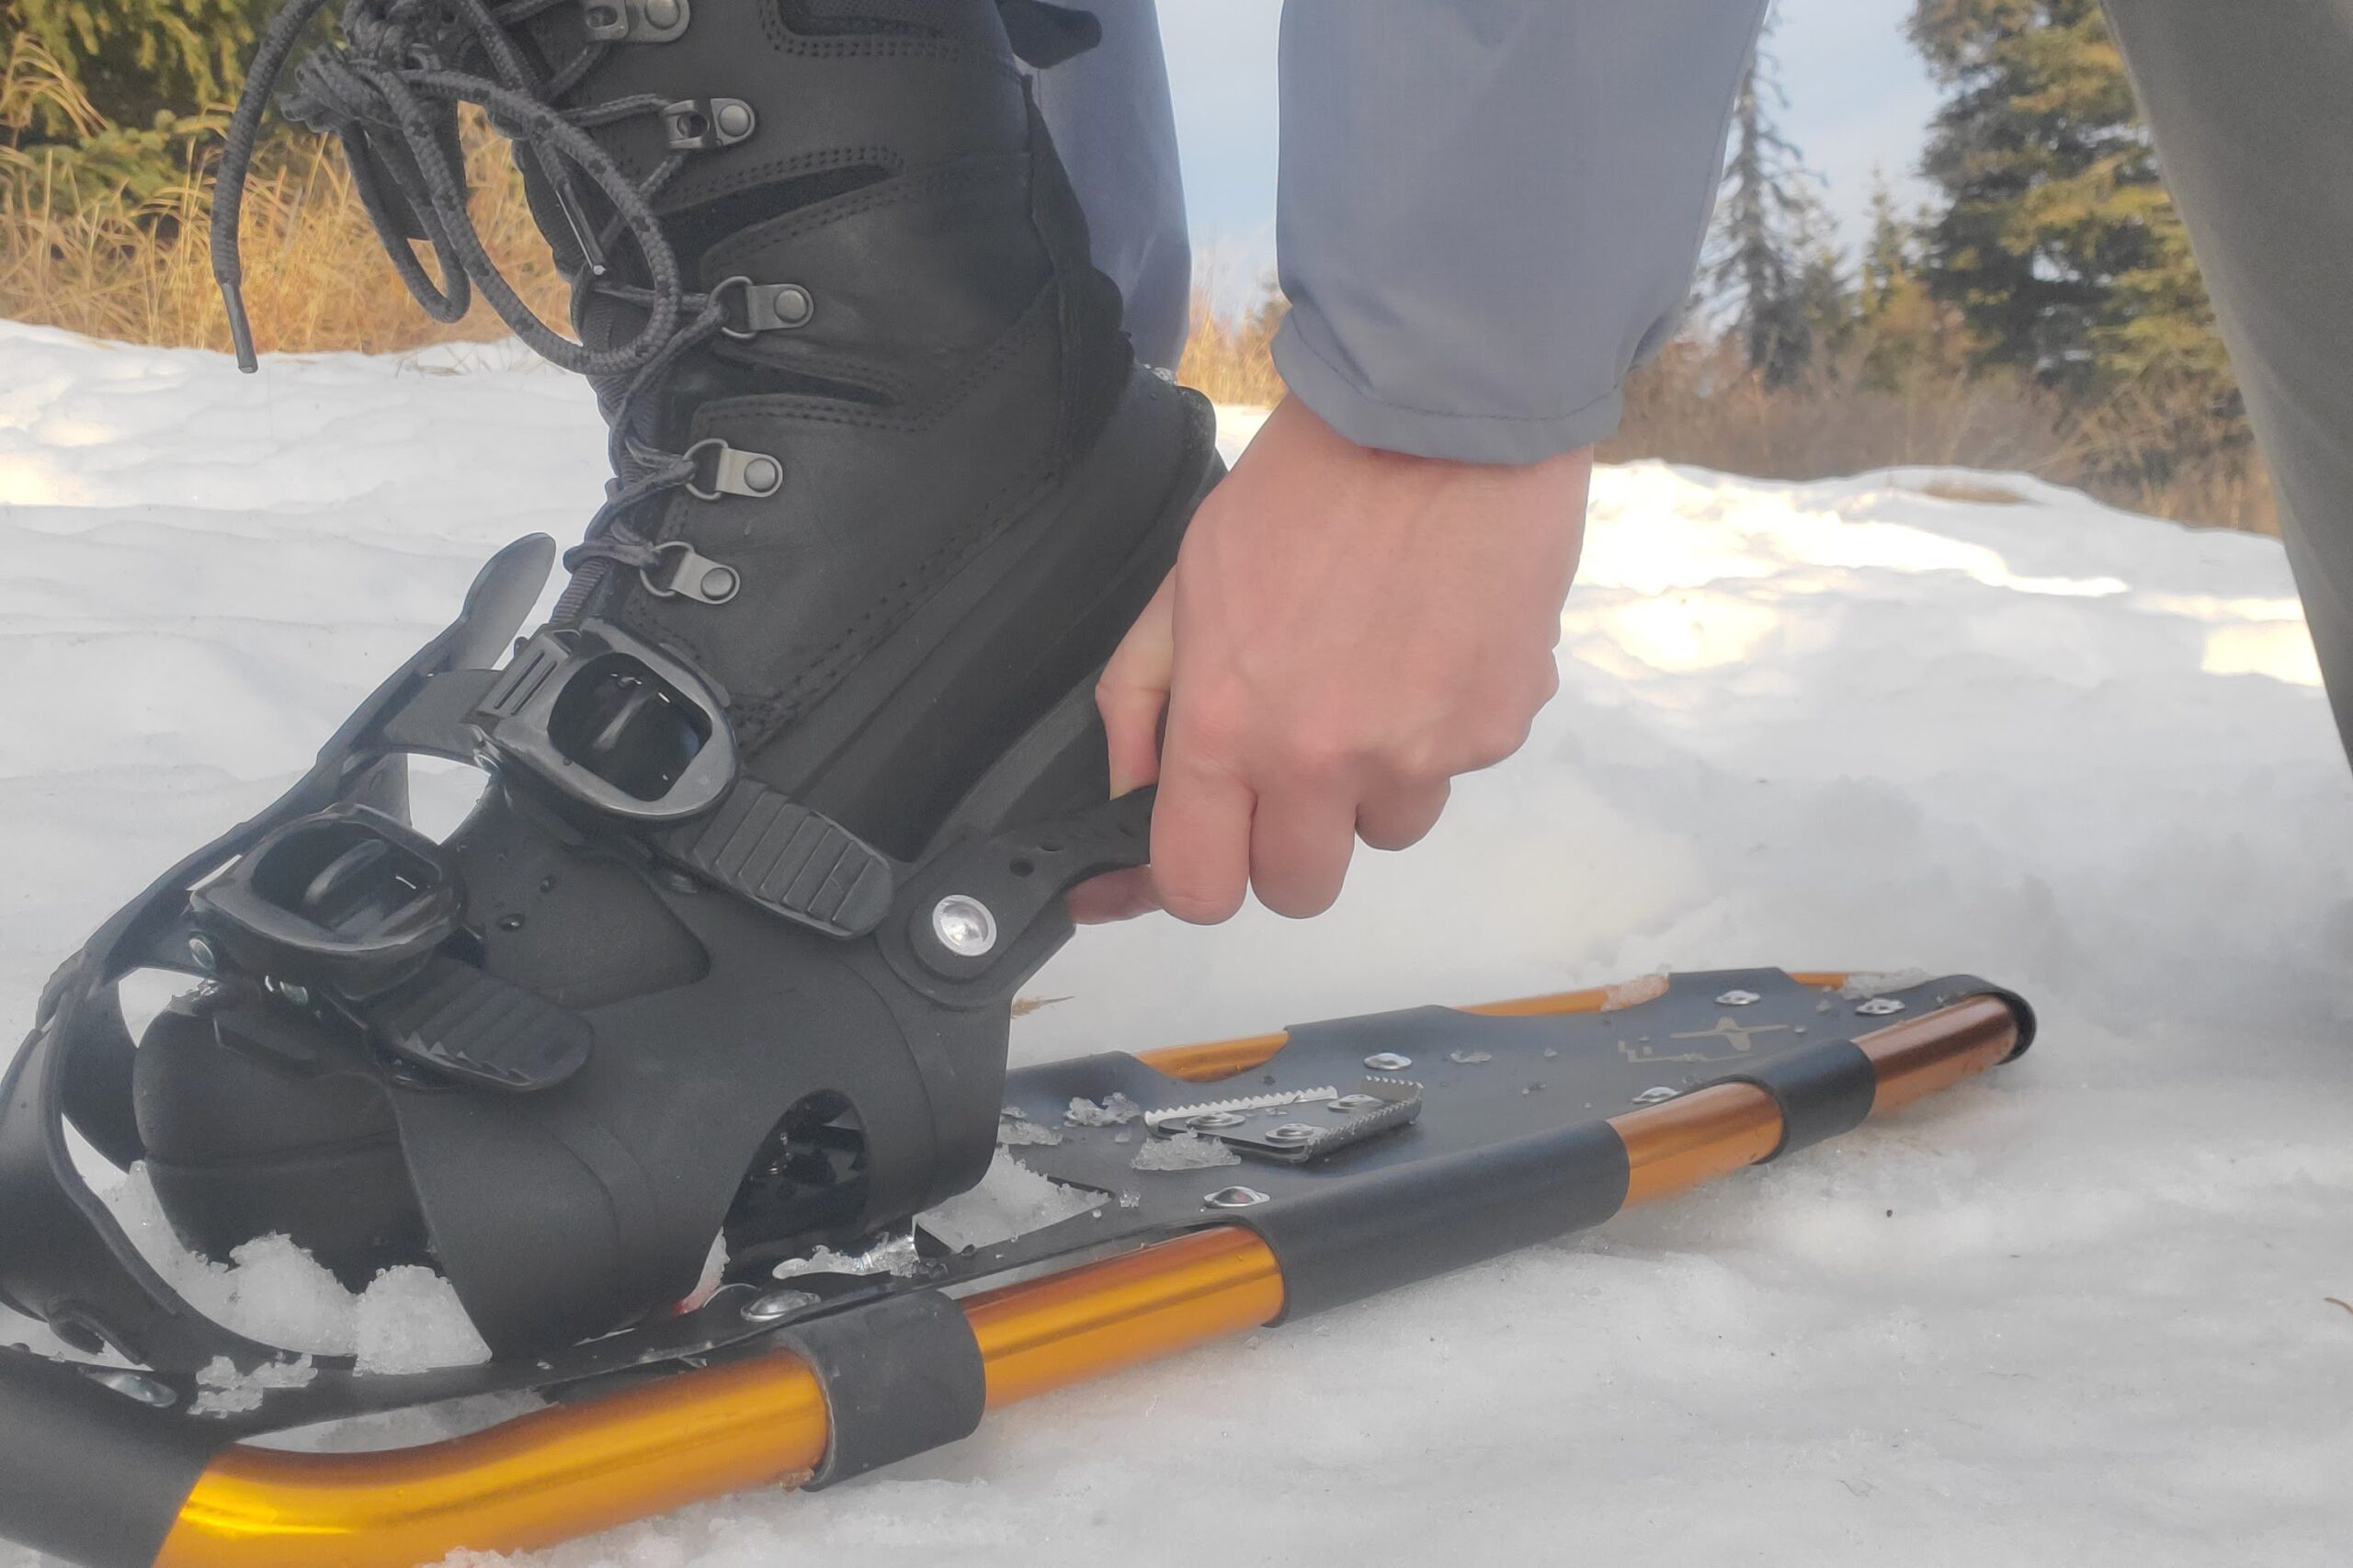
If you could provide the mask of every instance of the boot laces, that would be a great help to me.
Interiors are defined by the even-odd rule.
[[[335,0],[292,0],[267,23],[227,134],[211,222],[210,251],[241,369],[255,371],[258,362],[242,293],[240,217],[271,93],[291,73],[278,107],[288,119],[338,141],[371,224],[408,291],[436,321],[462,319],[478,290],[510,330],[542,358],[590,380],[609,415],[608,497],[564,562],[575,574],[555,613],[559,623],[574,618],[614,565],[652,571],[662,553],[631,522],[643,504],[695,481],[696,456],[666,451],[653,437],[660,385],[681,357],[727,328],[721,290],[693,293],[652,205],[691,154],[676,150],[642,181],[633,181],[587,132],[635,117],[665,114],[666,100],[642,94],[571,110],[554,107],[614,46],[595,41],[542,81],[508,31],[565,0],[344,0],[335,40],[292,61],[306,28]],[[613,298],[644,312],[635,335],[612,348],[595,348],[564,335],[535,314],[493,261],[467,209],[468,177],[459,136],[459,107],[478,106],[499,131],[532,153],[570,227],[585,265],[574,284],[574,321],[592,294]],[[641,286],[613,278],[604,258],[625,238],[636,247],[648,282]],[[594,225],[578,201],[583,178],[610,204],[611,217]],[[434,259],[430,272],[415,249],[411,222]]]

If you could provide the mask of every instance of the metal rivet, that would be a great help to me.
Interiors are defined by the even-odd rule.
[[[1334,1114],[1352,1115],[1378,1108],[1384,1102],[1371,1095],[1353,1094],[1340,1096],[1327,1103],[1326,1108]]]
[[[679,0],[643,0],[643,15],[649,23],[657,28],[666,28],[676,26],[683,18]]]
[[[1677,1096],[1679,1091],[1669,1086],[1654,1086],[1642,1092],[1633,1097],[1636,1104],[1652,1105],[1662,1103]]]
[[[134,1371],[108,1369],[90,1372],[92,1380],[103,1386],[144,1404],[158,1408],[168,1408],[177,1403],[177,1396],[171,1389],[153,1379]]]
[[[1717,1005],[1730,1006],[1752,1006],[1761,1001],[1759,994],[1751,991],[1735,989],[1722,994],[1716,999]]]
[[[1189,1118],[1186,1125],[1192,1131],[1218,1131],[1230,1129],[1243,1125],[1248,1119],[1242,1114],[1231,1111],[1213,1111]]]
[[[217,955],[210,942],[202,935],[189,937],[187,947],[189,957],[199,969],[209,972],[214,971],[219,964]]]
[[[741,1313],[745,1321],[757,1324],[779,1322],[818,1303],[821,1298],[811,1292],[799,1290],[782,1290],[762,1295],[745,1306]]]
[[[762,456],[752,459],[744,465],[744,479],[747,484],[758,491],[770,491],[781,485],[782,472],[780,465],[772,458]]]
[[[1379,1072],[1392,1072],[1404,1070],[1413,1065],[1412,1058],[1394,1052],[1380,1052],[1364,1058],[1364,1064],[1367,1068]]]
[[[807,289],[797,285],[783,285],[776,290],[772,307],[777,317],[785,326],[797,326],[804,324],[813,316],[813,297]]]
[[[1864,1002],[1857,1009],[1859,1014],[1869,1017],[1886,1017],[1905,1011],[1905,1003],[1893,997],[1876,997]]]
[[[705,599],[716,601],[730,599],[736,594],[740,585],[739,576],[733,569],[723,566],[714,566],[704,574],[700,585],[700,593]]]
[[[755,128],[755,117],[749,106],[739,100],[722,100],[716,108],[716,122],[721,133],[737,139],[749,136]],[[654,0],[654,4],[661,4],[664,0]]]
[[[1322,1135],[1318,1129],[1306,1123],[1292,1122],[1268,1129],[1263,1135],[1267,1142],[1282,1144],[1298,1144],[1311,1142]]]
[[[1268,1195],[1256,1189],[1240,1186],[1222,1188],[1207,1196],[1204,1201],[1206,1206],[1218,1209],[1230,1210],[1256,1206],[1271,1201]]]
[[[995,949],[998,938],[997,924],[992,912],[978,900],[968,895],[951,894],[939,900],[932,914],[932,926],[936,939],[951,952],[966,958],[981,958]]]

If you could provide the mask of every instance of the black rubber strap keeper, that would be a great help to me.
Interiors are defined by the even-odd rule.
[[[1599,1224],[1622,1208],[1631,1177],[1626,1146],[1606,1121],[1591,1120],[1497,1144],[1369,1172],[1302,1193],[1286,1204],[1233,1212],[1231,1219],[1256,1231],[1277,1256],[1285,1291],[1281,1322],[1290,1322]]]
[[[1783,1130],[1782,1141],[1768,1160],[1773,1160],[1850,1131],[1869,1117],[1875,1102],[1878,1076],[1870,1058],[1852,1041],[1829,1041],[1765,1063],[1754,1073],[1732,1075],[1713,1082],[1752,1084],[1771,1095],[1780,1109]]]
[[[805,1359],[818,1377],[828,1408],[830,1441],[824,1460],[804,1486],[813,1491],[966,1437],[978,1428],[985,1407],[985,1373],[980,1349],[968,1320],[953,1300],[925,1290],[790,1327],[777,1335],[779,1343]]]

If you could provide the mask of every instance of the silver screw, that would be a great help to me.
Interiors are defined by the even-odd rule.
[[[90,1372],[93,1381],[142,1403],[158,1408],[168,1408],[177,1402],[177,1394],[161,1382],[138,1372],[115,1369]]]
[[[1634,1103],[1644,1105],[1656,1105],[1677,1096],[1678,1091],[1674,1088],[1661,1085],[1646,1089],[1634,1096]]]
[[[1310,1124],[1292,1122],[1267,1130],[1263,1135],[1267,1142],[1280,1144],[1302,1144],[1313,1141],[1320,1136],[1319,1130]]]
[[[1404,1070],[1414,1065],[1411,1058],[1398,1053],[1383,1051],[1364,1058],[1364,1065],[1369,1069],[1379,1072],[1392,1072]]]
[[[191,959],[200,970],[210,972],[217,969],[218,960],[215,950],[209,939],[199,934],[188,937],[188,951]]]
[[[931,915],[935,937],[952,953],[968,958],[981,958],[995,949],[998,939],[998,927],[994,915],[983,903],[969,895],[951,894],[939,900]]]
[[[1242,1114],[1231,1111],[1211,1111],[1188,1119],[1188,1128],[1196,1131],[1215,1131],[1230,1129],[1243,1125],[1247,1119]]]
[[[1267,1194],[1253,1188],[1236,1186],[1222,1188],[1207,1196],[1204,1201],[1206,1206],[1224,1210],[1234,1210],[1260,1205],[1271,1200]]]
[[[1759,994],[1751,991],[1736,989],[1722,994],[1716,998],[1717,1005],[1730,1006],[1752,1006],[1761,1001]]]
[[[1904,1011],[1906,1005],[1901,1000],[1892,997],[1876,997],[1863,1002],[1857,1009],[1859,1014],[1868,1017],[1887,1017]]]
[[[742,1313],[745,1320],[756,1324],[768,1324],[779,1322],[818,1302],[822,1299],[811,1292],[797,1290],[781,1290],[762,1295],[745,1306]]]
[[[1352,1115],[1378,1108],[1383,1102],[1374,1096],[1359,1094],[1352,1094],[1340,1096],[1327,1103],[1327,1109],[1336,1115]]]

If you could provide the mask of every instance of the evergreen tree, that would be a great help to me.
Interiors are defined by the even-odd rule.
[[[1762,38],[1741,79],[1707,279],[1749,367],[1771,387],[1791,385],[1803,372],[1819,347],[1808,310],[1809,267],[1821,220],[1812,189],[1815,178],[1803,166],[1799,150],[1780,132],[1779,116],[1788,107],[1774,58]]]
[[[2166,197],[2121,63],[2095,0],[1915,0],[1909,33],[1949,97],[1934,123],[1922,170],[1944,192],[1947,206],[1927,233],[1927,277],[1936,295],[1960,308],[1984,362],[2018,366],[2082,399],[2104,394],[2122,383],[2155,376],[2207,383],[2222,396],[2228,381],[2208,307],[2178,219]]]
[[[1870,200],[1871,230],[1861,258],[1859,290],[1859,309],[1867,321],[1875,322],[1886,313],[1898,292],[1910,281],[1914,270],[1912,230],[1898,214],[1892,191],[1882,172],[1875,168]]]
[[[271,0],[0,0],[0,54],[9,53],[19,38],[36,45],[96,111],[111,124],[138,130],[154,125],[159,115],[184,117],[225,105],[242,83],[242,63]],[[49,112],[29,128],[35,140],[78,141],[80,130],[67,114]]]
[[[1871,231],[1862,255],[1856,301],[1857,326],[1865,342],[1861,369],[1862,384],[1881,391],[1905,391],[1938,381],[1949,382],[1965,378],[1969,368],[1967,335],[1953,307],[1932,297],[1924,276],[1921,236],[1933,222],[1925,215],[1911,220],[1902,216],[1883,176],[1875,174],[1870,199]]]
[[[1848,278],[1846,257],[1838,242],[1835,221],[1815,202],[1809,200],[1797,228],[1799,268],[1792,285],[1798,313],[1803,323],[1815,362],[1834,363],[1847,348],[1860,324],[1858,296]]]

